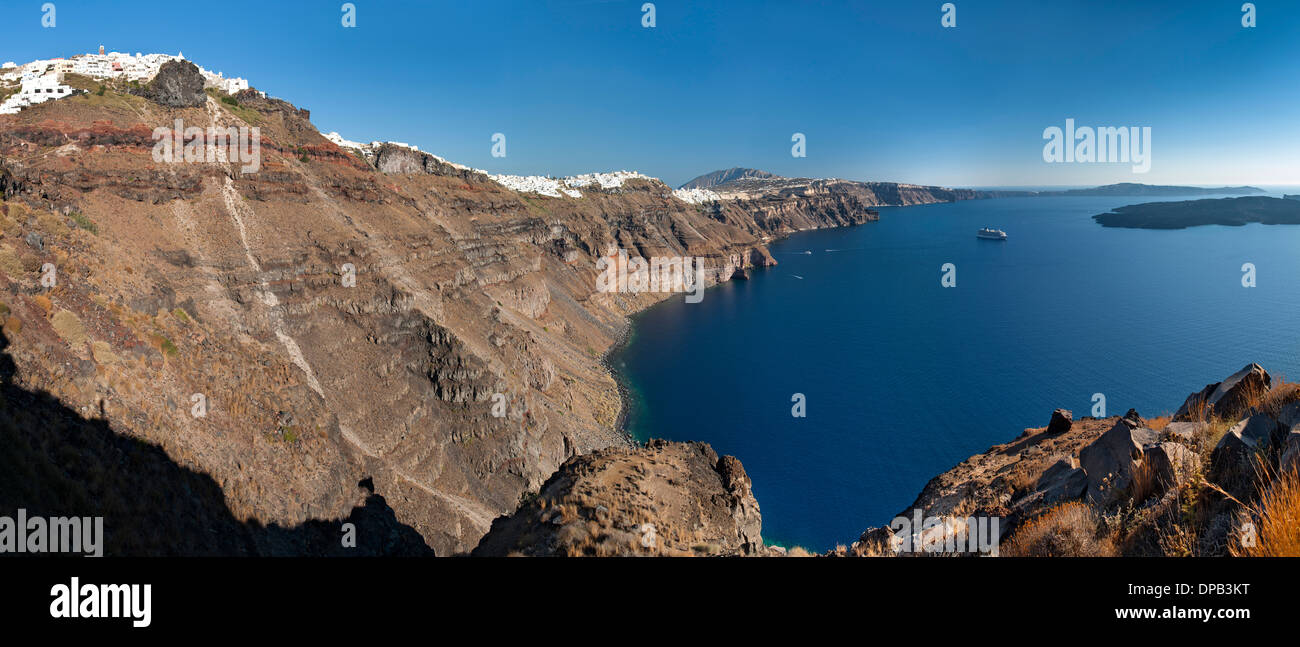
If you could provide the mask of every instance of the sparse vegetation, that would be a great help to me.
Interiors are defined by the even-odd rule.
[[[20,276],[24,271],[24,267],[22,261],[14,251],[7,247],[0,246],[0,271],[12,277]]]
[[[66,235],[70,231],[64,222],[56,215],[52,213],[44,213],[37,217],[40,228],[52,235]]]
[[[69,216],[80,228],[97,235],[98,231],[97,225],[80,211],[74,211],[69,214]]]
[[[1074,501],[1056,506],[1022,525],[1009,540],[1002,544],[1000,553],[1009,556],[1032,557],[1046,557],[1079,556],[1094,557],[1115,556],[1116,550],[1110,531],[1102,524],[1096,512],[1085,503]]]
[[[85,344],[87,340],[86,332],[79,318],[72,312],[65,310],[60,310],[51,318],[51,324],[55,331],[75,350],[80,350]]]
[[[1262,494],[1259,504],[1251,509],[1255,520],[1255,531],[1254,542],[1243,542],[1244,546],[1234,549],[1234,553],[1247,556],[1266,557],[1300,557],[1300,474],[1290,468],[1262,486]]]
[[[179,354],[179,350],[173,342],[165,336],[161,334],[154,334],[151,339],[152,345],[163,354],[170,357],[174,357]]]

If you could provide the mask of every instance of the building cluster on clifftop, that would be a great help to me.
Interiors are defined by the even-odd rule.
[[[101,45],[98,52],[69,57],[37,60],[20,65],[13,62],[5,62],[0,68],[0,83],[7,85],[18,83],[22,88],[0,104],[0,114],[15,114],[26,107],[75,94],[74,89],[62,83],[66,74],[82,75],[96,80],[119,79],[141,82],[151,80],[164,64],[173,60],[185,60],[182,52],[175,55],[110,52],[106,53]],[[204,79],[205,87],[215,87],[229,95],[250,88],[248,80],[237,77],[224,77],[223,73],[206,70],[200,66],[199,70]]]

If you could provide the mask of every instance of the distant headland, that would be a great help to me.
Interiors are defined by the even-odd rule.
[[[1300,200],[1258,196],[1145,203],[1119,207],[1108,213],[1092,216],[1103,227],[1159,229],[1180,229],[1204,225],[1242,226],[1251,223],[1274,224],[1300,224]]]

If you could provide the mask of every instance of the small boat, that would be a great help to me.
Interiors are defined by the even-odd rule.
[[[985,227],[981,229],[977,232],[977,238],[995,240],[1007,240],[1007,235],[1004,231]]]

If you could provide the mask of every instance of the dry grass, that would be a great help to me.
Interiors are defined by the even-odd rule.
[[[1024,523],[1000,549],[1001,555],[1025,557],[1105,557],[1117,555],[1117,550],[1109,530],[1104,527],[1096,511],[1084,503],[1075,501],[1059,505]]]
[[[12,278],[19,278],[24,272],[24,267],[20,258],[16,252],[7,247],[0,246],[0,271]]]
[[[1188,407],[1189,420],[1203,422],[1209,420],[1212,413],[1211,408],[1204,398],[1195,398]]]
[[[68,344],[75,351],[80,351],[84,346],[87,340],[87,335],[83,325],[77,316],[68,310],[61,310],[52,317],[51,324],[54,329]]]
[[[1260,397],[1256,406],[1262,411],[1275,418],[1279,417],[1283,408],[1289,403],[1300,401],[1300,384],[1286,382],[1282,379],[1278,379],[1272,389]]]
[[[1161,483],[1159,475],[1150,459],[1140,462],[1134,470],[1129,490],[1130,498],[1134,505],[1144,502],[1153,495],[1160,493],[1168,484]]]
[[[1146,420],[1146,427],[1156,431],[1162,431],[1171,420],[1171,415],[1168,414],[1152,418]]]
[[[1231,548],[1233,554],[1257,557],[1300,557],[1300,475],[1294,470],[1289,470],[1279,475],[1262,488],[1262,496],[1257,506],[1249,506],[1254,514],[1256,531],[1254,545]]]

